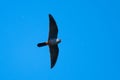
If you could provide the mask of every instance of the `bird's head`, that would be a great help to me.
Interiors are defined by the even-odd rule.
[[[56,39],[56,42],[59,43],[61,42],[61,39]]]

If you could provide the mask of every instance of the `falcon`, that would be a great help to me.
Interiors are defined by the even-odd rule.
[[[52,15],[50,13],[49,16],[49,32],[48,41],[40,43],[37,44],[38,48],[39,47],[47,46],[48,45],[50,53],[51,66],[51,70],[55,65],[58,57],[59,49],[58,45],[61,41],[62,40],[57,38],[58,32],[58,28],[56,23]]]

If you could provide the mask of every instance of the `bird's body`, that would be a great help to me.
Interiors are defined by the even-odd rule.
[[[38,45],[36,46],[40,47],[48,45],[49,47],[50,52],[51,64],[51,68],[53,68],[57,60],[59,50],[58,45],[59,42],[60,44],[61,40],[57,38],[58,32],[57,24],[56,23],[53,17],[51,17],[53,16],[49,14],[49,34],[48,41],[46,42],[38,43]]]
[[[49,41],[48,39],[48,44],[51,45],[56,45],[62,41],[59,39],[50,39]]]

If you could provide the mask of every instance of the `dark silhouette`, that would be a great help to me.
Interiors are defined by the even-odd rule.
[[[42,47],[48,45],[49,46],[50,54],[51,64],[51,68],[53,68],[56,63],[59,51],[58,44],[59,42],[60,44],[61,40],[57,38],[58,32],[58,31],[57,25],[52,15],[50,13],[49,15],[49,34],[48,41],[46,42],[38,43],[37,45],[38,47]]]

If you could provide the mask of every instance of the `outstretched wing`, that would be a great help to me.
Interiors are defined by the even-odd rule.
[[[57,38],[58,30],[57,25],[52,15],[50,13],[49,16],[49,35],[48,40],[53,39],[53,38],[56,39]]]
[[[53,46],[49,46],[50,52],[51,65],[51,68],[53,68],[56,63],[58,56],[58,54],[59,50],[58,45],[51,45]]]

